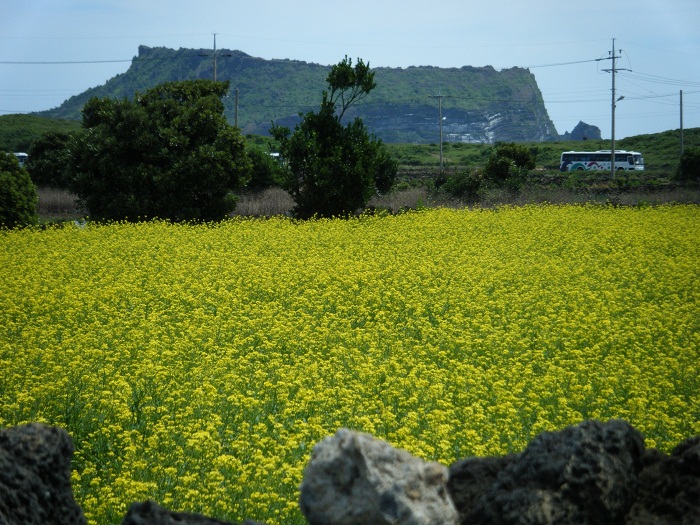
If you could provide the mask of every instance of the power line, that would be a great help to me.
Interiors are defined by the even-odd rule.
[[[105,60],[83,61],[0,61],[0,64],[7,65],[57,65],[80,64],[93,64],[110,63],[131,62],[135,59],[124,60],[120,59],[118,60]]]
[[[632,72],[622,73],[623,77],[628,77],[637,80],[654,83],[658,83],[667,85],[688,86],[700,86],[700,82],[678,80],[664,77],[637,72]]]
[[[525,66],[525,69],[541,68],[548,67],[554,67],[568,65],[578,64],[598,61],[602,59],[587,59],[589,60],[584,60],[567,62],[563,62],[547,64],[537,65]]]

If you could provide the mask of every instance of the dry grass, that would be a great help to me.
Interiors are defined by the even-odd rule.
[[[83,214],[76,203],[77,196],[66,190],[51,188],[38,188],[38,206],[37,211],[41,218],[49,220],[60,219],[67,219],[80,218]]]
[[[391,192],[385,195],[372,197],[367,206],[375,208],[385,209],[392,213],[396,213],[402,210],[429,207],[460,207],[460,203],[456,200],[444,196],[439,198],[434,196],[429,190],[424,187],[415,187]]]
[[[386,210],[391,213],[397,213],[408,209],[431,208],[437,207],[458,208],[470,206],[491,207],[504,204],[519,205],[545,203],[558,204],[606,203],[628,206],[633,206],[646,204],[655,205],[672,203],[687,204],[700,204],[700,188],[677,188],[655,191],[621,191],[595,192],[557,187],[527,187],[515,195],[506,190],[492,189],[485,193],[480,201],[461,201],[450,197],[443,193],[435,193],[424,187],[419,186],[390,192],[385,195],[373,197],[368,204],[368,208]],[[261,192],[241,195],[233,216],[261,217],[290,216],[295,203],[288,193],[279,188],[271,188]],[[78,208],[75,195],[65,190],[46,188],[38,188],[39,200],[38,211],[41,218],[48,221],[77,219],[84,216],[84,212]]]
[[[289,215],[294,205],[292,198],[287,192],[279,188],[271,188],[258,193],[246,194],[242,195],[233,213],[234,217],[235,216],[268,217],[284,215]]]

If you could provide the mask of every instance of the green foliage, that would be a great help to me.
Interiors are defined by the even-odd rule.
[[[506,186],[515,189],[523,182],[528,170],[536,168],[536,160],[531,150],[524,146],[513,143],[507,144],[498,144],[487,161],[484,170],[484,176],[487,181],[496,185]]]
[[[37,191],[27,171],[19,165],[17,158],[12,154],[0,152],[0,227],[6,227],[11,228],[35,224],[38,222],[37,207],[38,200]]]
[[[72,120],[67,120],[56,118],[48,118],[35,115],[23,114],[0,115],[0,151],[23,152],[28,152],[33,142],[46,132],[69,133],[79,132],[81,127],[79,122]]]
[[[375,73],[369,71],[369,64],[365,65],[360,58],[354,68],[352,65],[352,60],[346,56],[343,61],[332,68],[327,78],[327,82],[331,90],[329,97],[330,104],[339,110],[338,119],[342,119],[347,109],[355,102],[360,100],[366,96],[376,87]],[[340,108],[337,107],[340,101]]]
[[[68,133],[49,131],[43,134],[33,142],[28,152],[28,159],[26,168],[35,184],[39,186],[63,189],[68,189],[70,184],[70,177],[68,168],[70,157],[69,145],[72,135]]]
[[[680,180],[687,180],[700,179],[700,148],[689,148],[684,150],[676,174],[676,178]]]
[[[258,192],[274,186],[280,186],[282,179],[282,168],[277,157],[273,157],[270,152],[260,147],[253,147],[247,148],[247,153],[252,165],[251,176],[246,188],[252,191]]]
[[[673,171],[679,162],[680,138],[678,129],[660,133],[629,137],[616,141],[616,148],[640,151],[645,159],[645,171]],[[610,140],[589,140],[584,142],[564,141],[550,142],[519,142],[518,144],[536,152],[537,167],[558,171],[562,152],[570,150],[587,150],[610,149]],[[399,172],[423,169],[426,172],[439,164],[439,152],[438,145],[405,143],[399,144],[386,144],[393,157],[399,160]],[[458,169],[483,167],[494,149],[492,144],[459,143],[446,143],[444,150],[445,162]],[[684,140],[685,148],[700,148],[700,128],[684,129]]]
[[[473,200],[478,199],[480,192],[484,185],[483,171],[476,169],[465,169],[454,174],[454,175],[447,177],[445,183],[440,187],[455,198]]]
[[[421,66],[404,68],[378,68],[373,71],[377,86],[370,97],[356,102],[345,116],[348,121],[360,116],[370,132],[388,142],[412,142],[427,143],[438,139],[437,102],[429,98],[438,84],[447,97],[443,101],[444,111],[451,121],[464,121],[498,113],[504,118],[498,132],[500,140],[531,140],[556,138],[534,75],[526,69],[516,68],[498,71],[491,67],[441,68]],[[268,134],[270,122],[293,128],[298,122],[298,116],[318,108],[318,91],[315,86],[323,85],[331,66],[292,60],[267,60],[251,56],[240,51],[220,49],[217,64],[217,79],[230,81],[238,91],[238,97],[231,96],[224,100],[226,117],[231,124],[237,116],[237,122],[243,133]],[[58,108],[42,113],[48,116],[79,119],[82,106],[92,97],[129,98],[160,83],[178,80],[213,78],[211,49],[172,49],[141,46],[127,71],[110,79],[106,83],[71,98]],[[435,127],[426,126],[426,122],[433,122]]]
[[[315,215],[324,217],[345,216],[364,206],[374,193],[388,191],[394,182],[398,166],[385,149],[381,141],[369,135],[361,119],[357,118],[346,125],[341,124],[341,116],[353,102],[367,95],[374,87],[373,75],[369,71],[369,66],[360,61],[354,69],[348,57],[333,68],[327,79],[330,95],[324,91],[319,112],[308,112],[292,133],[287,127],[273,126],[271,132],[277,142],[284,164],[282,186],[290,193],[296,204],[294,211],[298,217],[307,218]],[[338,113],[335,106],[338,100],[342,105]]]
[[[161,84],[142,95],[137,93],[134,100],[91,99],[83,109],[83,132],[71,145],[71,166],[72,188],[93,218],[110,220],[156,218],[175,220],[218,220],[234,209],[236,198],[231,192],[246,184],[250,170],[250,161],[245,153],[245,143],[239,131],[226,123],[221,99],[228,91],[228,83],[200,80]]]

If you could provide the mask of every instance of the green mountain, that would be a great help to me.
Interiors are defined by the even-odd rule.
[[[440,138],[439,109],[441,105],[443,142],[492,143],[498,141],[544,141],[558,139],[558,134],[546,111],[541,93],[534,77],[527,69],[514,68],[497,71],[491,67],[440,68],[422,66],[405,68],[374,68],[377,88],[348,112],[348,118],[361,117],[370,131],[387,142],[436,143]],[[57,108],[38,114],[54,118],[80,119],[80,109],[90,97],[130,98],[162,82],[213,77],[216,66],[216,79],[231,82],[231,95],[225,100],[226,116],[232,124],[237,123],[245,134],[267,135],[272,122],[292,128],[299,120],[299,114],[318,109],[330,67],[296,60],[267,60],[250,56],[240,51],[217,50],[215,58],[212,50],[154,48],[139,46],[139,52],[126,72],[69,99]]]

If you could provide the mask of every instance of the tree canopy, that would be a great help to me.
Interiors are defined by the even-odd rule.
[[[296,204],[294,211],[298,217],[305,218],[313,216],[345,216],[364,206],[375,192],[388,191],[394,183],[398,165],[389,155],[381,141],[368,133],[361,119],[356,119],[345,125],[341,121],[347,109],[356,101],[368,95],[376,85],[368,64],[359,59],[353,68],[351,59],[346,58],[333,67],[327,78],[329,92],[324,90],[319,111],[306,113],[293,133],[286,127],[272,126],[271,133],[278,143],[284,166],[281,185],[290,193]]]
[[[133,100],[91,99],[83,108],[83,132],[71,143],[70,170],[72,187],[93,218],[117,220],[140,220],[148,218],[160,218],[172,220],[218,220],[235,208],[236,197],[232,192],[244,185],[249,176],[250,162],[245,153],[244,141],[238,130],[226,122],[222,100],[229,90],[228,82],[195,80],[164,83],[141,94],[137,93]]]
[[[49,131],[44,133],[36,140],[32,144],[28,152],[28,159],[26,168],[36,186],[68,189],[70,182],[70,175],[68,170],[69,162],[69,146],[72,134],[56,131]]]

